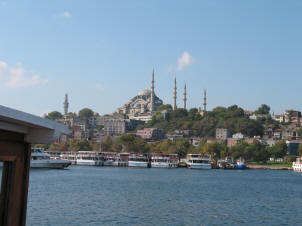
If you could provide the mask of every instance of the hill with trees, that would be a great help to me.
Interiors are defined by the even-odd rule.
[[[232,134],[239,132],[251,137],[256,136],[262,136],[264,131],[264,125],[270,124],[274,124],[277,128],[280,124],[272,119],[269,114],[269,106],[263,104],[257,111],[262,113],[266,113],[267,117],[261,121],[250,119],[248,115],[245,114],[243,109],[235,105],[227,107],[217,107],[203,116],[201,116],[197,109],[193,108],[188,111],[184,109],[179,109],[173,110],[171,105],[162,105],[157,111],[150,121],[143,125],[139,125],[136,129],[155,127],[163,130],[167,133],[176,130],[191,130],[195,136],[206,137],[214,137],[215,135],[216,128],[227,128],[230,132]]]

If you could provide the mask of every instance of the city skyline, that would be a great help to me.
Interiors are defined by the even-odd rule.
[[[228,2],[198,1],[168,1],[164,2],[158,1],[147,2],[133,1],[126,3],[120,0],[116,3],[93,1],[86,3],[79,1],[54,1],[46,3],[38,2],[29,5],[27,1],[12,2],[0,1],[0,10],[1,39],[0,46],[0,92],[2,105],[39,115],[55,110],[61,111],[65,93],[69,94],[70,112],[76,112],[84,107],[88,107],[101,114],[111,113],[124,104],[141,90],[149,88],[153,67],[155,75],[155,93],[167,104],[173,105],[173,84],[176,76],[178,88],[177,106],[183,106],[183,87],[186,83],[186,108],[203,107],[203,89],[207,90],[207,109],[211,110],[217,106],[229,106],[235,104],[247,110],[255,110],[262,104],[268,104],[271,108],[271,112],[282,113],[286,109],[302,110],[298,97],[299,85],[302,81],[301,73],[302,47],[301,41],[302,33],[298,28],[302,17],[300,13],[302,2],[292,0],[290,4],[279,1]]]

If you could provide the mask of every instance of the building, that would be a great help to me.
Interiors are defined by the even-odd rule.
[[[293,140],[289,141],[290,140],[286,141],[287,149],[287,155],[293,155],[297,156],[299,155],[298,150],[299,146],[302,142],[302,140]]]
[[[147,140],[154,140],[152,141],[163,139],[164,137],[164,132],[161,130],[157,128],[144,128],[143,130],[139,130],[136,132],[136,136],[140,137]]]
[[[121,118],[106,118],[104,121],[104,134],[107,135],[120,135],[125,133],[126,131],[126,120]]]
[[[230,133],[229,133],[228,129],[224,128],[217,128],[216,131],[216,139],[220,139],[225,140],[230,137]]]
[[[236,133],[232,135],[233,140],[234,139],[243,140],[244,139],[244,135],[243,134],[239,132],[240,133]]]
[[[137,96],[133,97],[127,104],[125,104],[117,110],[117,113],[123,114],[127,115],[129,119],[133,119],[146,121],[151,119],[153,113],[157,108],[163,104],[163,102],[160,98],[156,96],[154,89],[154,71],[152,74],[151,89],[146,89],[139,92]]]
[[[228,138],[227,141],[227,147],[231,147],[236,145],[241,142],[243,141],[241,140],[240,140],[232,138]]]

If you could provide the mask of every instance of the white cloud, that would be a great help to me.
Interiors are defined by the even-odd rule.
[[[177,60],[178,62],[177,70],[181,71],[182,70],[186,67],[191,64],[193,59],[191,55],[187,52],[184,52],[182,56]]]
[[[68,11],[66,11],[57,15],[58,17],[69,18],[71,17],[71,13]]]
[[[43,85],[48,83],[48,80],[44,79],[41,79],[39,75],[35,74],[31,75],[27,75],[33,73],[25,71],[21,64],[18,65],[13,67],[9,67],[7,63],[2,61],[0,61],[0,78],[4,79],[5,81],[5,86],[12,88],[29,87],[39,85]]]

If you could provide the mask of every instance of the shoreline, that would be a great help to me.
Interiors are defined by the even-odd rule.
[[[247,165],[247,169],[258,169],[273,170],[293,170],[292,167],[280,166],[274,166],[258,165]]]

